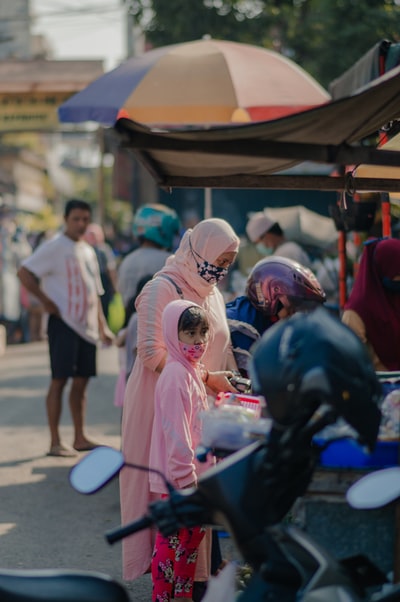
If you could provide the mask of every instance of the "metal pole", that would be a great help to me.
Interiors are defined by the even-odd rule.
[[[212,189],[210,188],[205,188],[204,191],[204,219],[208,219],[212,217]]]
[[[104,128],[100,125],[97,132],[99,150],[100,156],[98,170],[98,203],[97,207],[98,219],[98,223],[102,226],[104,226],[105,220],[105,193],[104,170],[104,157],[105,151]]]
[[[125,33],[126,37],[126,58],[133,57],[135,54],[134,24],[134,16],[131,11],[131,4],[129,0],[122,0],[126,7],[126,29]]]
[[[342,312],[347,299],[347,264],[346,243],[347,237],[345,231],[339,231],[338,236],[338,245],[339,267],[339,303],[340,311]]]

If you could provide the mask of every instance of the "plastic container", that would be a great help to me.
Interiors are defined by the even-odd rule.
[[[240,393],[221,392],[217,395],[216,402],[216,406],[220,406],[223,404],[238,404],[242,407],[252,411],[257,419],[261,416],[261,412],[262,406],[260,397],[252,395]]]
[[[399,464],[399,443],[396,441],[378,441],[373,452],[369,454],[359,445],[354,440],[341,440],[332,442],[321,454],[320,463],[323,466],[330,467],[353,468],[380,468],[384,467],[395,466]],[[321,444],[326,441],[316,438],[315,442]]]
[[[202,417],[203,426],[202,431],[202,440],[201,444],[206,448],[215,448],[223,450],[237,450],[247,445],[259,437],[263,437],[267,436],[271,427],[271,420],[267,419],[256,418],[254,411],[243,407],[239,404],[223,404],[221,407],[203,412]]]

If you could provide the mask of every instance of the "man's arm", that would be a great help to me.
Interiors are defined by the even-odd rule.
[[[105,344],[110,346],[114,341],[114,335],[108,326],[102,307],[101,300],[98,296],[98,320],[100,340]]]
[[[23,266],[18,269],[17,275],[22,285],[41,302],[46,312],[55,315],[59,317],[60,313],[58,308],[56,304],[45,294],[40,285],[40,281],[33,273]]]

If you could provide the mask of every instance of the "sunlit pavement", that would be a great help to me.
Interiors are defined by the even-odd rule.
[[[60,458],[47,456],[49,441],[45,410],[45,398],[50,377],[47,343],[43,342],[8,346],[0,361],[0,568],[10,569],[61,568],[98,571],[108,574],[122,581],[121,558],[121,544],[108,545],[103,534],[120,524],[118,481],[116,478],[99,492],[91,496],[84,496],[74,491],[69,484],[68,475],[71,468],[84,454],[80,454],[77,458]],[[88,392],[87,426],[90,437],[103,444],[119,448],[121,410],[113,405],[114,389],[118,373],[117,348],[98,348],[98,376],[90,381]],[[151,602],[151,575],[145,575],[133,582],[125,584],[134,602]],[[73,435],[66,391],[61,426],[61,431],[64,442],[71,445]],[[224,556],[229,558],[234,552],[230,538],[221,540]]]
[[[45,410],[45,397],[49,381],[49,365],[46,342],[35,343],[9,346],[0,361],[0,568],[62,568],[100,571],[121,580],[121,543],[110,546],[104,538],[104,533],[120,524],[118,481],[114,480],[99,493],[87,497],[75,492],[68,483],[69,470],[83,454],[75,458],[46,457],[49,441]],[[118,371],[117,348],[99,349],[98,360],[98,377],[90,381],[88,392],[87,426],[90,437],[106,445],[120,448],[120,409],[113,406],[113,394]],[[127,585],[132,599],[138,602],[149,602],[151,588],[149,575]],[[73,431],[66,396],[61,424],[61,431],[65,443],[71,444]]]

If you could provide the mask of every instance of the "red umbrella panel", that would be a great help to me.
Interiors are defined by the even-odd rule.
[[[311,108],[329,101],[331,97],[309,74],[291,60],[275,52],[256,46],[220,40],[201,40],[153,49],[138,57],[131,58],[93,82],[85,89],[74,95],[59,107],[59,117],[62,122],[93,121],[112,126],[119,117],[126,117],[141,123],[155,125],[203,125],[270,120]]]

